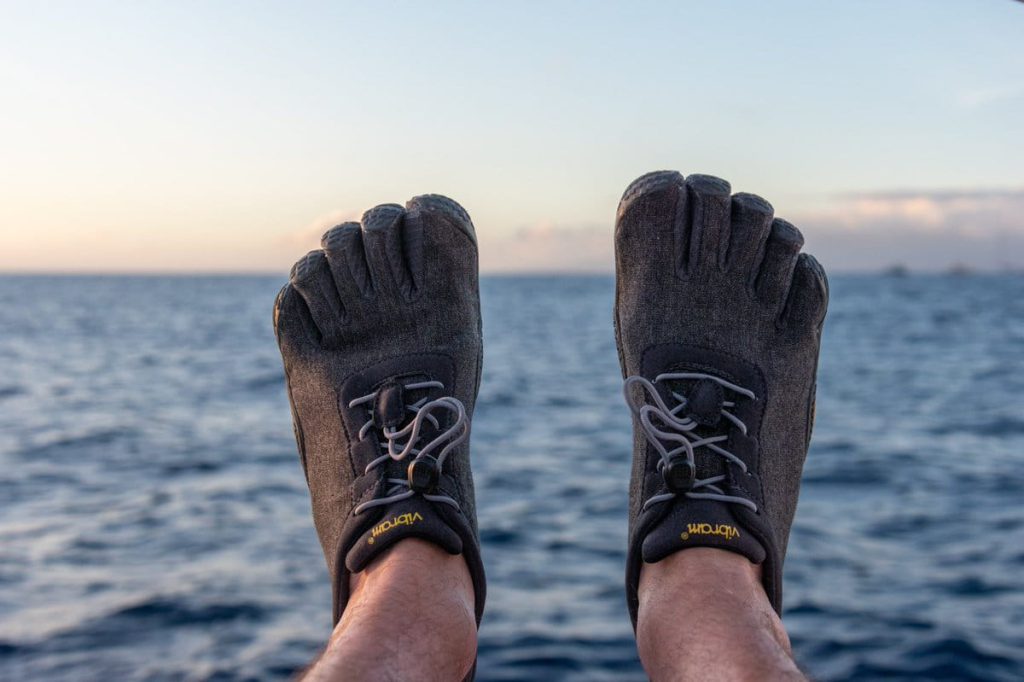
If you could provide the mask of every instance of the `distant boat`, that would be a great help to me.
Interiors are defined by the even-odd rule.
[[[897,278],[904,278],[909,276],[910,272],[909,268],[903,264],[895,264],[883,270],[883,275],[888,277]]]
[[[967,265],[962,263],[956,263],[951,265],[946,272],[947,275],[955,277],[966,277],[974,274],[974,270]]]

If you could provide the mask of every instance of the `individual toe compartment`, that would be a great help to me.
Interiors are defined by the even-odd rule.
[[[798,257],[794,270],[783,319],[786,324],[792,327],[804,330],[818,328],[822,324],[827,310],[829,294],[828,280],[824,269],[811,254],[801,253]]]
[[[688,222],[684,230],[686,239],[681,243],[684,253],[680,254],[680,261],[686,274],[721,269],[724,259],[724,249],[728,244],[730,213],[730,184],[725,180],[709,175],[691,175],[686,178]]]
[[[797,228],[785,220],[775,219],[772,223],[770,234],[765,244],[764,251],[755,285],[757,295],[763,304],[774,310],[777,315],[781,313],[791,282],[798,255],[804,242],[803,236]]]
[[[407,262],[414,286],[417,291],[429,286],[431,282],[440,278],[447,282],[457,281],[471,283],[475,290],[478,271],[478,256],[475,229],[468,213],[460,204],[445,196],[429,194],[412,198],[407,204],[403,235]]]
[[[369,210],[362,216],[362,241],[373,284],[374,292],[386,295],[397,295],[409,301],[414,295],[414,286],[408,265],[403,242],[404,223],[406,211],[402,206],[395,204],[382,204]]]
[[[631,277],[645,272],[657,279],[678,275],[683,268],[682,260],[688,250],[687,241],[687,190],[683,176],[678,171],[657,171],[641,176],[629,185],[620,201],[617,212],[615,235],[616,265],[619,277]]]
[[[373,283],[367,262],[363,242],[361,224],[353,222],[347,222],[332,228],[322,236],[321,245],[327,259],[337,290],[342,301],[354,301],[360,298],[369,298],[373,296]]]
[[[757,195],[746,193],[738,193],[732,196],[729,234],[725,257],[726,270],[744,275],[752,286],[755,282],[758,272],[757,268],[762,259],[766,242],[771,231],[774,214],[773,208],[769,202]]]
[[[329,347],[337,342],[342,327],[346,319],[346,313],[337,293],[325,254],[320,249],[310,252],[294,264],[291,271],[290,284],[300,295],[305,302],[314,323],[321,336],[322,342]]]

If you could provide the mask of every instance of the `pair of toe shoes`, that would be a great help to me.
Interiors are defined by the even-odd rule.
[[[630,493],[627,598],[635,625],[640,567],[690,547],[714,547],[736,552],[761,565],[765,591],[775,608],[780,610],[782,565],[811,430],[818,351],[829,292],[822,266],[801,251],[803,236],[757,195],[735,194],[721,178],[665,172],[646,174],[630,185],[619,204],[615,233],[616,269],[615,330],[628,404],[634,415],[634,460]],[[475,587],[477,620],[482,616],[486,587],[480,554],[469,453],[469,431],[480,378],[482,346],[475,231],[467,213],[451,199],[430,195],[370,209],[359,223],[340,224],[323,236],[322,247],[297,262],[274,307],[275,327],[284,362],[298,448],[311,495],[314,520],[333,581],[335,622],[340,618],[348,598],[348,578],[402,538],[416,537],[465,557]]]

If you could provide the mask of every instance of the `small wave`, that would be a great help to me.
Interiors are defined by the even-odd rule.
[[[881,485],[887,482],[889,474],[881,465],[870,462],[844,462],[840,464],[818,470],[808,470],[803,477],[803,484],[836,485]]]
[[[860,449],[860,445],[852,440],[844,439],[833,439],[822,441],[816,440],[812,441],[811,452],[813,456],[819,456],[829,454],[842,454],[854,452]]]
[[[143,638],[154,635],[167,628],[184,627],[196,627],[238,621],[260,622],[266,618],[267,609],[252,602],[213,602],[198,606],[167,598],[154,598],[123,608],[101,617],[84,622],[40,640],[17,643],[0,641],[0,656],[20,656],[42,652],[65,651],[84,651],[107,647],[115,643],[120,647],[134,638]],[[90,676],[83,679],[98,679]]]
[[[181,462],[168,464],[162,467],[164,473],[172,476],[190,473],[208,473],[217,471],[222,468],[222,464],[217,462],[205,461],[191,461],[189,462]]]
[[[21,387],[12,385],[10,386],[0,386],[0,400],[21,395],[25,393],[25,390]]]
[[[516,405],[518,401],[515,393],[498,391],[491,393],[485,392],[481,393],[476,404],[477,411],[493,408],[507,408]]]
[[[969,422],[952,422],[940,424],[929,429],[930,433],[942,436],[965,433],[1001,439],[1008,437],[1024,435],[1024,420],[1007,416],[1000,416],[987,421]]]
[[[499,529],[481,529],[480,536],[481,543],[485,545],[505,545],[514,543],[521,539],[521,534],[511,531]]]
[[[22,653],[25,651],[25,647],[10,642],[0,641],[0,657]]]
[[[285,384],[285,376],[283,372],[274,372],[259,376],[249,380],[245,384],[245,388],[249,391],[260,391],[271,388],[283,388]]]
[[[70,452],[76,452],[81,449],[110,445],[121,439],[133,437],[138,434],[134,429],[124,428],[111,428],[98,430],[81,435],[59,437],[45,444],[24,449],[20,454],[26,458],[49,457]]]
[[[829,614],[830,610],[814,602],[804,602],[785,609],[785,616],[795,616],[824,615]]]
[[[155,598],[119,610],[107,616],[103,620],[110,623],[120,623],[124,621],[151,621],[158,626],[175,626],[220,623],[238,620],[246,620],[257,621],[262,620],[266,613],[266,608],[254,602],[215,602],[199,605],[193,605],[169,598]]]
[[[949,582],[944,582],[935,586],[944,593],[967,597],[982,597],[1008,593],[1014,591],[1011,587],[1003,585],[995,585],[975,576],[968,576]]]
[[[946,520],[928,513],[920,513],[908,514],[904,512],[897,516],[886,517],[869,526],[867,532],[871,537],[888,538],[912,537]]]
[[[920,660],[923,665],[920,674],[929,679],[938,679],[940,670],[949,679],[966,679],[972,677],[972,672],[981,669],[993,670],[998,667],[1012,667],[1014,663],[1012,659],[993,653],[984,651],[969,640],[962,638],[947,637],[920,644],[909,649],[906,653],[907,660]]]

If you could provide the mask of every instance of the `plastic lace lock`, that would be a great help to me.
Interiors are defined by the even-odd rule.
[[[409,465],[407,472],[409,486],[413,490],[420,493],[427,493],[436,489],[440,478],[440,467],[437,461],[432,457],[427,456],[413,460]]]
[[[695,465],[682,455],[676,455],[669,460],[662,468],[662,476],[665,483],[669,490],[675,493],[683,493],[692,489],[696,479],[695,472]]]

